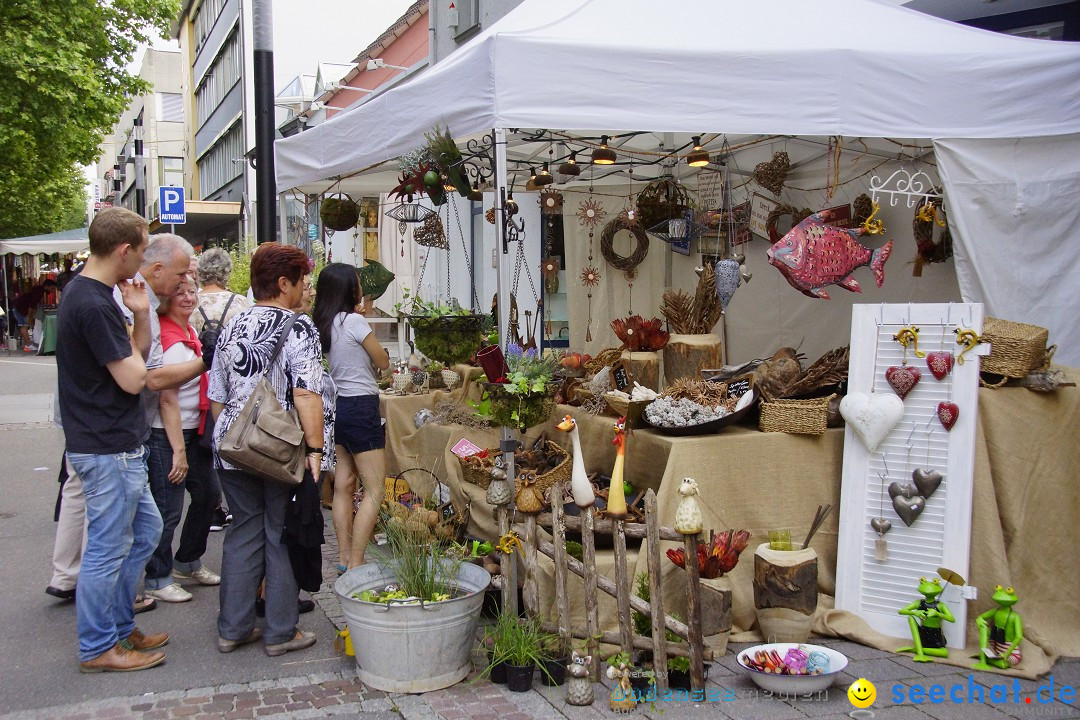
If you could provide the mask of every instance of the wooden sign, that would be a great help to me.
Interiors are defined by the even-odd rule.
[[[767,239],[770,237],[767,228],[767,221],[769,214],[779,206],[778,202],[757,193],[754,193],[751,199],[750,220],[750,231],[754,234]]]
[[[728,382],[727,391],[728,397],[741,397],[751,390],[753,386],[753,379],[751,375],[743,375]]]
[[[628,363],[624,360],[620,359],[613,364],[610,375],[613,388],[620,391],[629,392],[633,385],[632,377]]]

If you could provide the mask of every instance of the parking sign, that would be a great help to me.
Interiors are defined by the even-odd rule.
[[[159,190],[159,207],[160,211],[159,220],[162,224],[186,224],[185,197],[183,187],[161,186]]]

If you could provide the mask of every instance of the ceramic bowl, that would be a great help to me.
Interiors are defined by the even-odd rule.
[[[738,654],[737,661],[742,668],[748,672],[754,683],[764,690],[772,692],[798,695],[820,691],[832,686],[838,675],[846,668],[848,661],[845,655],[828,647],[801,643],[769,643],[748,648]],[[782,658],[790,648],[802,646],[808,654],[815,651],[823,652],[829,659],[829,672],[818,675],[785,675],[762,672],[747,665],[746,658],[751,657],[759,650],[775,650]]]

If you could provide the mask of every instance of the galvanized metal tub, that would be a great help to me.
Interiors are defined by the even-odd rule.
[[[485,591],[492,580],[490,574],[480,566],[464,563],[458,569],[456,577],[458,589],[465,594],[446,601],[418,605],[378,604],[356,600],[351,594],[370,589],[380,589],[395,580],[389,569],[377,563],[368,563],[348,571],[337,580],[335,588],[348,624],[360,681],[373,688],[389,692],[420,693],[448,687],[464,679],[471,669],[471,658]]]

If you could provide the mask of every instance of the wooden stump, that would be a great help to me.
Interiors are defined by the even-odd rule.
[[[710,333],[697,335],[671,334],[670,339],[663,351],[665,384],[669,385],[679,379],[686,378],[701,380],[700,371],[704,368],[718,368],[722,366],[722,345],[720,336]]]
[[[706,644],[713,650],[715,657],[723,656],[726,651],[733,619],[732,608],[732,583],[728,576],[709,579],[701,578],[701,599],[702,631]]]
[[[769,543],[763,543],[756,549],[753,588],[759,627],[765,642],[805,642],[808,638],[813,616],[817,606],[817,556],[813,548],[779,551],[772,550]]]
[[[656,351],[644,352],[637,352],[623,351],[620,357],[628,363],[632,380],[645,387],[659,392],[659,375],[660,353]],[[632,387],[625,391],[629,393]]]

